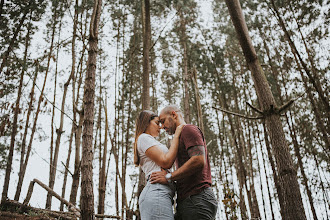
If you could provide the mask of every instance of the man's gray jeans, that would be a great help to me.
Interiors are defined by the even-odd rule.
[[[211,220],[215,219],[216,214],[217,210],[217,201],[211,187],[209,187],[204,189],[201,193],[187,197],[187,198],[177,204],[177,212],[175,215],[175,220]]]

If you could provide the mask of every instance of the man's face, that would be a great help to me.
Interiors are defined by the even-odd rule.
[[[159,121],[161,124],[161,128],[163,129],[170,135],[174,134],[176,129],[176,124],[174,119],[172,115],[161,113],[159,116]]]

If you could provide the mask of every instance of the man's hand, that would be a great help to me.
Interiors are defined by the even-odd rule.
[[[168,184],[168,182],[166,178],[165,179],[165,175],[168,173],[164,170],[161,171],[152,173],[150,176],[150,183],[153,184],[155,183]]]

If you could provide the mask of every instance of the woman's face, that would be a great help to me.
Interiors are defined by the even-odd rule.
[[[152,120],[151,120],[145,132],[145,133],[149,134],[154,137],[158,136],[160,131],[159,121],[159,117],[156,117]]]

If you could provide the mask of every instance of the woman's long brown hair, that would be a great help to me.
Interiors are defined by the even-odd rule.
[[[137,146],[137,142],[138,138],[141,134],[145,132],[145,131],[149,125],[151,120],[152,120],[156,117],[158,117],[158,115],[153,112],[148,110],[145,110],[141,112],[140,113],[136,120],[135,133],[134,152],[134,162],[135,166],[139,166],[140,160],[138,153]]]

